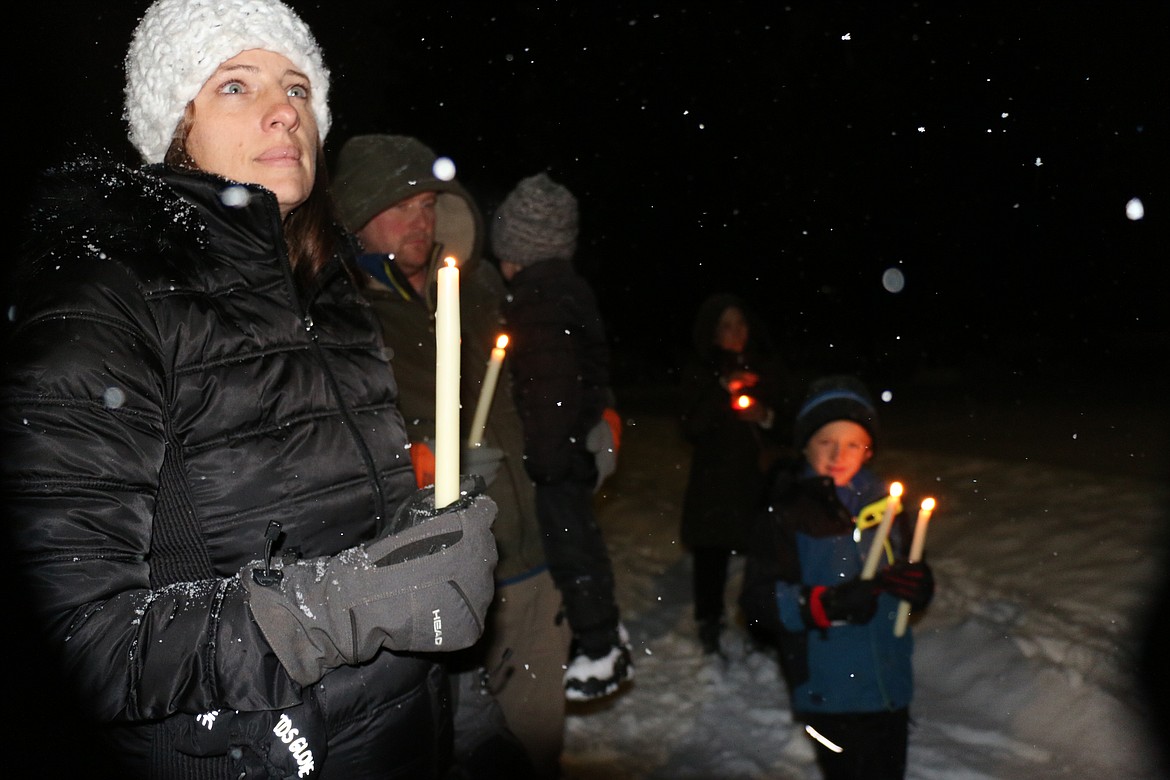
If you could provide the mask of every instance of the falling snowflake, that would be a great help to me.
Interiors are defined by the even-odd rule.
[[[1135,197],[1130,199],[1126,205],[1126,216],[1132,221],[1142,220],[1144,216],[1144,206],[1141,200]]]
[[[432,171],[435,177],[442,181],[451,181],[455,176],[456,170],[454,162],[449,157],[439,157],[433,162]]]
[[[110,409],[117,409],[122,407],[126,400],[125,392],[121,389],[116,387],[107,387],[103,394],[103,402],[106,407]]]
[[[226,187],[220,194],[220,198],[223,204],[228,207],[241,208],[247,205],[250,199],[250,194],[245,187],[237,185]]]
[[[901,271],[896,268],[888,268],[882,275],[882,283],[883,287],[887,292],[894,293],[901,292],[904,287],[904,277]]]

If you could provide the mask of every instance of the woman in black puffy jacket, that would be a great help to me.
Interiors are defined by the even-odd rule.
[[[308,27],[278,0],[158,0],[141,20],[127,59],[126,106],[132,140],[148,164],[141,170],[84,160],[52,171],[33,211],[30,243],[12,299],[1,405],[6,520],[34,616],[44,635],[52,674],[62,676],[98,745],[107,749],[121,777],[439,777],[445,769],[451,733],[439,654],[474,643],[492,590],[494,504],[474,492],[438,512],[416,491],[391,366],[371,316],[346,269],[348,245],[332,221],[320,148],[328,126],[328,74]],[[60,727],[53,747],[65,753],[82,744],[80,732]]]

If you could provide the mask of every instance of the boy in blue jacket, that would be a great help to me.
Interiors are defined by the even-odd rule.
[[[899,599],[907,600],[916,613],[930,602],[934,587],[930,568],[924,563],[907,563],[906,553],[913,530],[905,513],[896,516],[875,577],[863,580],[860,576],[889,498],[889,487],[868,467],[879,428],[875,406],[865,386],[853,376],[827,376],[812,383],[794,423],[795,446],[804,456],[794,472],[777,475],[766,510],[759,515],[751,532],[742,603],[752,631],[777,645],[795,716],[815,742],[817,758],[825,780],[901,780],[905,774],[910,701],[912,697],[912,636],[893,634]]]

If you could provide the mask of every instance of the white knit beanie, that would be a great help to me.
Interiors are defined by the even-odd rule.
[[[220,65],[245,50],[263,49],[285,56],[309,77],[311,90],[310,106],[316,118],[321,142],[326,137],[331,119],[328,106],[329,73],[324,64],[321,50],[306,24],[290,9],[277,0],[157,0],[148,9],[136,29],[125,60],[126,81],[124,119],[128,122],[130,140],[148,163],[162,162],[186,107]]]

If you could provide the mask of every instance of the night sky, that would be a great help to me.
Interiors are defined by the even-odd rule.
[[[681,351],[689,346],[692,314],[706,293],[737,291],[766,313],[774,337],[799,369],[852,370],[880,379],[990,360],[1007,375],[1066,371],[1089,358],[1113,365],[1146,364],[1165,348],[1166,191],[1167,9],[1165,2],[987,4],[974,2],[664,3],[375,3],[291,2],[316,31],[333,74],[329,162],[349,135],[367,132],[410,133],[451,158],[488,215],[517,179],[546,168],[581,200],[583,227],[578,265],[598,291],[625,380],[668,380]],[[41,105],[21,126],[21,176],[90,147],[136,163],[121,122],[121,59],[144,2],[92,5],[50,2],[35,6],[19,74]],[[905,287],[895,294],[882,287],[883,272],[900,270]],[[1128,219],[1125,204],[1140,198],[1146,217]]]

